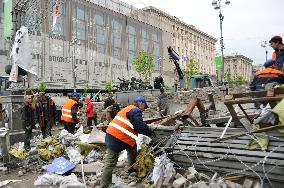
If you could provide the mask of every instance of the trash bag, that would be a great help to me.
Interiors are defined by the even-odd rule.
[[[246,144],[245,148],[251,150],[257,149],[260,148],[264,151],[267,150],[269,143],[269,137],[264,133],[255,133],[257,134],[253,134],[256,139],[251,140]],[[258,128],[260,127],[256,125],[254,126],[253,127],[253,131],[260,129]]]
[[[145,144],[144,143],[141,147],[141,149],[138,153],[137,158],[136,156],[136,161],[133,165],[133,169],[136,170],[139,178],[143,178],[148,175],[149,172],[153,169],[154,163],[154,159],[152,155],[150,155],[150,148]]]
[[[38,148],[38,152],[41,158],[49,161],[55,158],[55,157],[59,157],[63,155],[64,151],[64,146],[61,144],[59,142],[55,137],[49,137],[45,139],[37,146]]]
[[[279,120],[283,126],[284,124],[284,97],[272,110],[272,112],[278,115],[279,119]]]
[[[276,114],[272,111],[267,111],[263,116],[256,121],[256,125],[257,124],[261,126],[270,126],[277,125],[279,122],[278,115]]]
[[[10,150],[9,149],[9,154],[15,157],[16,158],[21,159],[21,160],[25,159],[28,155],[27,151],[22,147],[21,148],[20,144],[15,144],[17,145],[12,146]]]

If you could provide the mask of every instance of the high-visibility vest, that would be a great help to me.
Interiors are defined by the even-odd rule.
[[[274,68],[268,67],[270,68],[266,68],[262,70],[257,71],[256,74],[259,78],[278,78],[279,76],[283,76],[283,72]]]
[[[133,126],[130,121],[127,117],[126,114],[133,109],[138,107],[133,105],[129,105],[118,112],[114,119],[110,122],[106,131],[109,134],[127,144],[133,147],[135,146],[137,138],[138,138],[138,133],[135,131]]]
[[[66,122],[75,123],[72,118],[71,110],[74,105],[78,103],[76,101],[71,99],[67,99],[64,103],[61,111],[62,112],[61,119],[62,120]]]

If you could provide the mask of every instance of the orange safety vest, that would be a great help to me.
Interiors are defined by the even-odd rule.
[[[133,109],[138,107],[133,105],[129,105],[118,112],[114,119],[110,122],[106,132],[116,138],[133,147],[135,146],[137,138],[138,138],[138,133],[135,131],[133,126],[130,121],[127,117],[126,114]]]
[[[64,103],[61,111],[62,112],[61,119],[62,120],[66,122],[75,123],[72,118],[71,110],[74,105],[78,103],[76,101],[71,99],[67,99]]]
[[[281,74],[283,77],[283,72],[274,68],[268,67],[270,68],[266,68],[262,70],[257,71],[256,74],[260,79],[261,77],[264,78],[264,77],[267,78],[267,77],[272,78],[278,78]]]

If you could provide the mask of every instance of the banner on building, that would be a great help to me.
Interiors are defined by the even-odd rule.
[[[222,69],[222,57],[220,56],[216,56],[215,58],[215,62],[216,70],[218,70],[218,71]]]
[[[13,26],[12,19],[12,0],[5,0],[4,3],[4,37],[7,38],[11,37],[12,33]]]
[[[18,78],[18,66],[14,63],[13,63],[9,78],[9,81],[13,82],[17,82]]]
[[[32,74],[37,75],[36,68],[35,64],[33,64],[32,57],[31,42],[29,38],[28,31],[29,30],[25,27],[23,26],[16,32],[14,44],[13,45],[11,54],[12,62],[14,63],[23,69]]]

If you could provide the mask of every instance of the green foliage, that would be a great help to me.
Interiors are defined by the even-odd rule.
[[[47,87],[47,86],[44,82],[40,82],[42,83],[39,83],[37,87],[40,93],[41,92],[45,92],[45,91]]]
[[[196,61],[192,58],[190,58],[186,65],[185,75],[184,80],[185,88],[188,89],[189,87],[189,82],[192,75],[200,74],[199,73],[199,71],[198,62]]]
[[[113,85],[111,81],[107,82],[105,84],[105,89],[106,91],[111,92],[113,88]]]
[[[235,78],[235,82],[237,85],[241,85],[245,83],[245,81],[243,77],[244,76],[238,75],[236,79]]]
[[[87,83],[83,85],[85,86],[84,87],[83,90],[84,94],[88,93],[90,89],[89,85]]]
[[[226,81],[229,83],[233,83],[233,81],[232,76],[230,72],[227,72],[226,77]]]
[[[135,69],[142,78],[144,78],[144,82],[145,81],[149,82],[154,68],[153,59],[152,54],[148,54],[144,51],[142,50],[138,55],[132,62]]]

